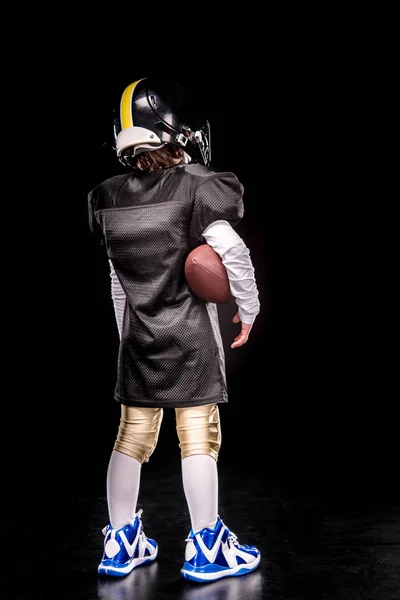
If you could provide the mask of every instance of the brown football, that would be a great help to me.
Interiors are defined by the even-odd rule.
[[[204,300],[219,304],[226,304],[233,301],[234,298],[230,290],[229,281],[226,269],[222,262],[221,258],[209,244],[202,244],[190,252],[185,261],[185,276],[188,284],[194,294]]]

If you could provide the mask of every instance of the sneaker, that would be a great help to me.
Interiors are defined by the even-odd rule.
[[[181,571],[181,577],[192,581],[201,582],[215,581],[224,577],[244,575],[256,569],[259,564],[261,557],[260,551],[254,546],[239,544],[236,535],[227,528],[219,517],[214,529],[206,528],[195,534],[191,531],[186,541],[185,562]]]
[[[121,577],[126,575],[131,572],[134,568],[150,562],[156,558],[158,551],[158,546],[155,540],[146,537],[143,531],[143,527],[141,519],[142,508],[135,516],[132,522],[117,531],[108,525],[102,530],[105,536],[103,557],[98,567],[99,574]]]

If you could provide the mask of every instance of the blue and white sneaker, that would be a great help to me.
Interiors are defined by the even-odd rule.
[[[191,531],[186,541],[185,562],[181,571],[182,578],[197,582],[208,582],[231,576],[239,576],[244,575],[256,569],[260,562],[261,556],[260,551],[254,546],[239,544],[236,535],[230,531],[219,517],[214,529],[206,528],[195,534]]]
[[[143,527],[141,519],[142,509],[136,514],[132,522],[117,531],[108,525],[102,530],[105,536],[103,557],[98,567],[98,573],[104,575],[119,577],[123,577],[129,573],[136,567],[146,564],[154,560],[158,553],[158,546],[155,540],[146,537],[143,531]]]

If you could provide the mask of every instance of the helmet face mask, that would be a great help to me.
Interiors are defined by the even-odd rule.
[[[202,157],[203,162],[205,165],[209,165],[211,160],[211,136],[210,125],[208,121],[206,121],[205,125],[200,129],[193,134],[195,138],[200,152]]]
[[[133,166],[135,156],[141,152],[158,149],[168,144],[172,144],[182,148],[191,161],[209,165],[211,160],[210,127],[208,120],[198,113],[187,89],[179,83],[143,78],[126,87],[121,97],[119,117],[115,117],[113,121],[115,148],[119,160],[126,166]]]

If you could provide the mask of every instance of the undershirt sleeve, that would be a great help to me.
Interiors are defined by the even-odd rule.
[[[111,284],[111,294],[113,302],[114,307],[114,311],[118,329],[120,339],[121,338],[122,326],[126,300],[126,295],[122,287],[114,269],[113,265],[111,260],[109,259],[110,272]]]
[[[250,252],[243,240],[227,221],[223,220],[217,220],[210,224],[203,233],[205,240],[215,251],[220,256],[227,271],[231,291],[238,307],[239,316],[242,322],[248,324],[252,324],[260,310],[259,294],[255,277],[255,270],[250,256]]]

